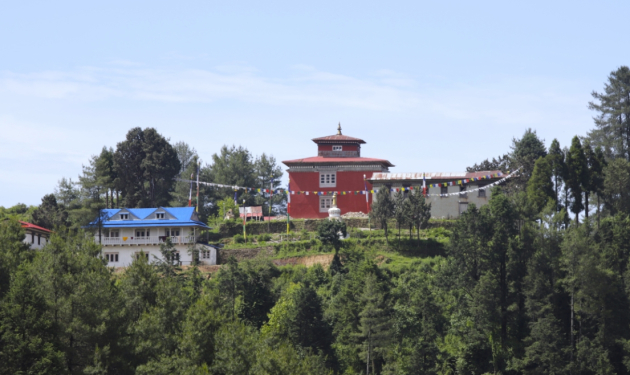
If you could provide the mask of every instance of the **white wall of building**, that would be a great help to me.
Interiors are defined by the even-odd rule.
[[[29,245],[31,249],[41,249],[48,241],[46,237],[31,230],[26,229],[26,234],[23,242]]]

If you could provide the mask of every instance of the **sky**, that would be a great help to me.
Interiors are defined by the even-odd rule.
[[[173,142],[185,141],[206,161],[224,145],[241,145],[256,155],[267,152],[280,161],[317,155],[312,138],[334,134],[339,122],[345,134],[366,140],[361,156],[387,159],[395,165],[391,172],[458,172],[480,161],[509,152],[512,141],[532,127],[548,146],[555,137],[565,147],[574,135],[584,135],[595,126],[588,105],[593,91],[602,91],[610,72],[630,62],[626,16],[630,10],[629,1],[355,1],[106,1],[24,1],[4,2],[0,14],[0,206],[37,205],[45,194],[52,193],[62,177],[77,179],[84,165],[105,146],[115,148],[132,127],[153,127]]]

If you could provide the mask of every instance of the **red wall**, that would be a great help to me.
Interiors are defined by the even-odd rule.
[[[359,145],[353,144],[339,144],[343,146],[342,150],[345,151],[357,151],[360,147]],[[332,151],[332,148],[333,144],[318,144],[318,151]]]
[[[337,182],[337,186],[333,188],[319,188],[319,172],[293,172],[289,173],[290,185],[292,191],[310,191],[309,195],[301,194],[295,194],[291,195],[291,205],[290,216],[296,218],[324,218],[329,216],[327,212],[319,212],[319,196],[313,194],[314,191],[364,191],[364,173],[368,179],[376,172],[381,171],[338,171],[336,176]],[[338,195],[337,204],[340,209],[342,215],[348,212],[361,212],[366,213],[367,209],[366,199],[365,195],[355,195],[353,193],[349,195]],[[368,202],[371,206],[372,200],[372,195],[370,193]],[[372,186],[368,181],[367,186],[368,190],[372,190]]]

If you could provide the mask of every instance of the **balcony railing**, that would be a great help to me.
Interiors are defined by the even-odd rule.
[[[109,237],[101,236],[101,244],[105,246],[120,245],[158,245],[165,242],[168,237],[173,244],[191,244],[196,242],[196,236],[159,236],[137,237]],[[95,242],[98,243],[99,239],[98,234],[95,238]]]

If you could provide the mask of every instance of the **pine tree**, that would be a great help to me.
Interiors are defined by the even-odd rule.
[[[571,192],[573,200],[571,210],[575,215],[576,224],[579,224],[579,213],[584,209],[583,196],[584,187],[588,185],[588,169],[586,157],[579,138],[576,135],[572,140],[572,144],[566,159],[568,175],[567,182]]]
[[[376,367],[375,365],[377,358],[382,357],[384,351],[388,346],[391,339],[390,324],[388,313],[385,308],[384,297],[379,288],[376,276],[372,273],[366,274],[365,284],[361,298],[361,302],[363,307],[359,315],[360,319],[359,332],[358,336],[362,341],[360,345],[366,365],[366,375],[370,375],[370,366],[372,374],[376,374]]]
[[[394,215],[394,211],[395,207],[391,195],[389,187],[383,185],[378,191],[376,195],[376,199],[373,201],[370,212],[369,214],[374,221],[380,224],[380,225],[384,230],[387,243],[389,246],[388,235],[388,220]]]
[[[565,166],[564,154],[557,139],[554,139],[549,149],[548,158],[551,165],[553,175],[555,195],[556,199],[558,203],[556,207],[556,212],[560,210],[561,206],[560,201],[559,188],[565,174],[566,164]]]
[[[398,229],[398,242],[400,246],[400,239],[401,231],[402,227],[408,223],[409,219],[409,212],[406,208],[405,203],[406,199],[404,193],[401,191],[397,191],[394,195],[393,199],[394,209],[394,213],[393,215],[396,221]]]
[[[547,204],[551,201],[556,201],[553,180],[552,182],[553,172],[552,166],[549,161],[549,157],[541,157],[536,161],[532,175],[532,176],[527,186],[527,194],[530,201],[534,206],[537,213],[540,213]]]
[[[592,96],[598,102],[589,102],[589,108],[599,113],[594,119],[597,128],[589,133],[589,138],[593,141],[594,145],[602,147],[608,158],[624,158],[630,162],[630,69],[626,66],[621,66],[615,71],[611,72],[608,78],[608,82],[604,84],[604,92],[600,93],[593,91]]]

